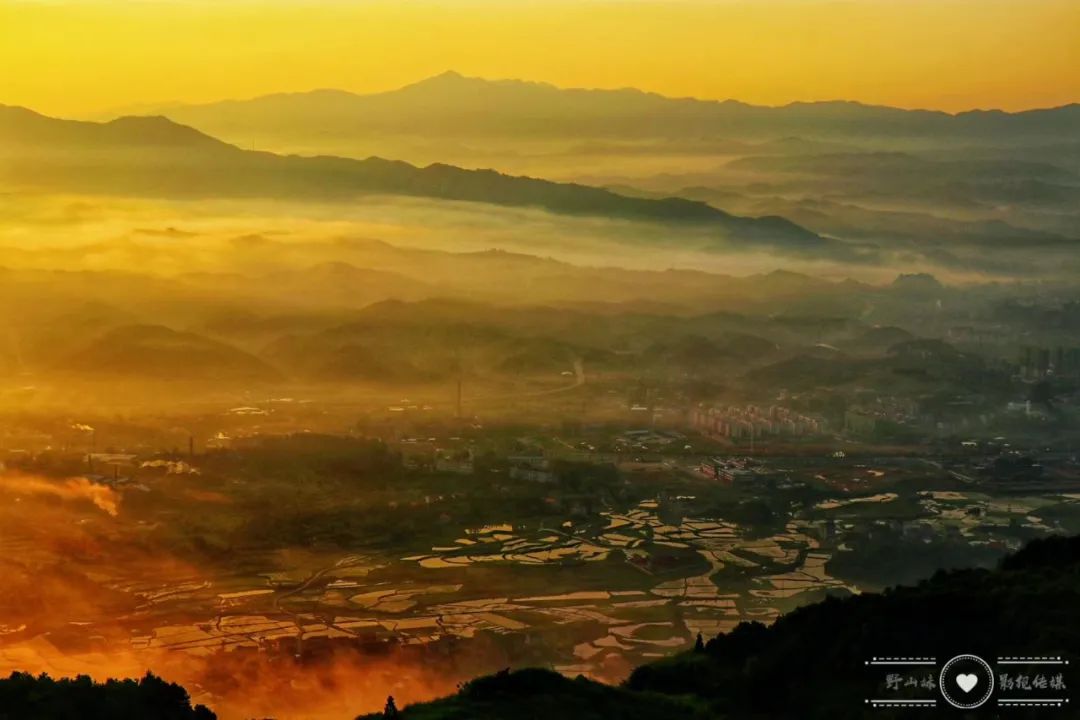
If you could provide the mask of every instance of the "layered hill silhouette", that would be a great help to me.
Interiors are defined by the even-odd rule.
[[[112,376],[136,379],[171,380],[270,380],[278,377],[278,372],[257,358],[231,346],[193,333],[181,332],[159,325],[127,325],[110,330],[77,352],[66,357],[57,364],[56,370],[84,375]]]
[[[783,138],[793,135],[842,138],[865,137],[928,137],[982,139],[998,137],[1038,139],[1044,142],[1064,137],[1075,139],[1080,116],[1080,105],[1015,113],[992,110],[954,114],[923,110],[908,110],[841,101],[790,104],[780,107],[756,106],[731,100],[719,101],[668,97],[631,88],[614,90],[564,89],[546,83],[472,78],[451,71],[386,93],[356,94],[338,90],[319,90],[197,105],[173,105],[155,109],[177,120],[213,132],[255,132],[267,136],[300,138],[316,129],[323,135],[356,136],[371,132],[406,133],[440,138],[452,135],[461,137],[694,138]]]
[[[929,177],[954,181],[960,181],[979,174],[1006,180],[1036,180],[1050,182],[1072,182],[1078,180],[1073,173],[1047,163],[992,160],[934,161],[899,152],[867,152],[863,153],[828,153],[788,157],[770,156],[743,157],[732,162],[730,167],[773,173],[787,173],[847,178],[856,182],[887,174],[897,182]]]
[[[707,204],[675,197],[662,199],[628,197],[602,188],[507,175],[490,170],[468,170],[440,163],[422,167],[375,157],[359,160],[335,157],[304,157],[243,150],[162,117],[123,118],[105,123],[75,122],[46,117],[22,108],[0,107],[0,179],[8,186],[160,197],[253,197],[348,200],[363,195],[397,195],[540,209],[554,213],[692,226],[716,230],[718,239],[809,250],[833,244],[826,239],[778,216],[751,218],[732,215]]]

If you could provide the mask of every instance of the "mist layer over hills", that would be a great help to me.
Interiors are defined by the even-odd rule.
[[[125,118],[102,124],[61,121],[18,108],[0,108],[0,150],[6,157],[3,180],[16,187],[160,197],[274,197],[347,200],[365,194],[400,195],[538,208],[559,214],[586,215],[664,223],[688,223],[713,228],[726,239],[794,247],[826,245],[826,240],[778,217],[756,219],[736,217],[703,203],[676,198],[657,199],[626,197],[607,190],[440,165],[423,168],[373,157],[363,160],[327,157],[299,157],[244,151],[161,117]]]
[[[66,123],[10,108],[1,113],[8,182],[58,189],[165,197],[270,197],[302,202],[354,203],[361,197],[398,196],[538,209],[555,214],[646,224],[670,229],[662,247],[776,252],[834,263],[931,266],[950,273],[1005,276],[1076,272],[1071,256],[1080,217],[1080,139],[1076,105],[1024,112],[976,111],[957,114],[868,106],[847,102],[797,103],[781,107],[670,98],[634,90],[579,90],[521,81],[490,81],[448,73],[397,90],[368,96],[324,90],[194,106],[171,105],[152,109],[169,117],[120,118],[107,124]]]
[[[929,131],[904,140],[903,151],[881,134],[859,138],[856,145],[786,136],[764,141],[704,141],[696,137],[559,149],[546,148],[526,157],[504,152],[493,140],[491,161],[510,168],[539,166],[586,182],[560,183],[488,170],[469,170],[439,162],[421,168],[400,161],[297,156],[243,150],[161,117],[123,118],[106,123],[82,123],[47,118],[19,108],[0,109],[0,170],[9,186],[36,191],[93,193],[171,199],[231,198],[239,200],[272,199],[311,205],[332,204],[354,208],[384,206],[387,214],[405,218],[387,198],[413,198],[435,203],[421,222],[429,228],[448,228],[463,203],[545,212],[553,217],[595,219],[612,246],[634,245],[658,250],[781,254],[788,258],[854,266],[933,267],[952,273],[998,275],[1076,272],[1072,255],[1080,177],[1065,151],[1050,158],[1043,152],[1049,137],[1033,141],[1019,130],[1014,138],[960,146]],[[503,231],[498,245],[548,253],[557,248],[531,230]],[[558,233],[561,250],[587,248],[578,228]],[[483,224],[496,224],[499,214],[475,208]],[[472,151],[434,149],[436,159]],[[445,135],[424,136],[440,146]],[[503,107],[488,105],[495,117]]]
[[[15,383],[19,378],[66,383],[88,380],[101,386],[136,381],[183,392],[175,382],[234,391],[273,386],[382,387],[447,386],[455,377],[490,386],[533,377],[553,388],[565,386],[581,371],[617,378],[668,377],[746,392],[772,387],[909,387],[921,393],[985,374],[980,360],[944,344],[910,352],[907,346],[920,336],[941,334],[959,316],[985,312],[1022,289],[1011,287],[953,288],[915,275],[890,284],[827,281],[788,271],[737,277],[694,271],[647,271],[586,267],[506,252],[452,253],[401,248],[371,241],[295,243],[243,237],[219,247],[191,234],[183,238],[190,261],[208,255],[210,264],[167,275],[98,269],[69,270],[11,269],[3,273],[5,335],[0,341],[0,375]],[[173,240],[151,235],[115,258],[141,257],[148,268],[172,266]],[[59,263],[68,252],[43,250],[21,255],[22,262]],[[988,388],[1000,378],[987,375]]]
[[[393,92],[363,97],[329,90],[165,110],[172,116],[125,117],[105,122],[60,121],[22,108],[0,107],[0,176],[11,190],[0,207],[0,240],[8,246],[6,294],[13,306],[33,309],[13,317],[2,361],[8,372],[259,383],[442,383],[455,374],[508,379],[516,373],[556,374],[585,361],[592,371],[633,374],[677,366],[688,376],[714,381],[735,371],[749,385],[886,384],[900,373],[913,383],[907,344],[942,328],[910,321],[924,312],[981,312],[1013,288],[888,285],[898,271],[934,270],[950,280],[1015,282],[1036,276],[1068,286],[1079,269],[1074,251],[1080,172],[1068,150],[1077,138],[1074,106],[1022,113],[935,113],[837,103],[797,104],[776,108],[662,97],[641,92],[569,90],[519,81],[484,81],[449,73]],[[508,168],[537,164],[589,182],[561,182],[437,162],[421,167],[399,160],[348,157],[358,137],[393,148],[406,135],[438,157],[474,153]],[[937,360],[929,382],[953,382],[974,367],[965,353],[922,349]],[[305,135],[341,156],[278,154]],[[814,333],[794,331],[783,317],[822,322]]]
[[[368,96],[334,90],[272,95],[239,101],[157,107],[152,110],[244,147],[362,157],[373,153],[418,162],[447,162],[468,167],[490,167],[557,178],[582,178],[588,173],[620,171],[624,173],[707,172],[726,157],[808,156],[885,151],[928,152],[937,160],[1049,162],[1073,171],[1080,169],[1079,105],[1014,113],[991,110],[955,114],[864,105],[852,102],[795,103],[780,107],[752,106],[741,102],[670,98],[633,89],[613,90],[564,89],[545,84],[512,80],[490,81],[449,72],[393,91]],[[1016,173],[1005,167],[1005,178]]]

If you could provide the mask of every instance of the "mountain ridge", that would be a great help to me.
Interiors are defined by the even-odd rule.
[[[775,105],[752,103],[734,98],[714,98],[672,95],[629,86],[615,88],[562,86],[550,82],[511,78],[487,78],[466,75],[451,69],[387,90],[363,92],[330,87],[319,87],[306,90],[280,91],[244,97],[234,97],[202,102],[178,102],[142,105],[137,108],[118,109],[101,115],[110,116],[145,113],[136,110],[157,109],[167,115],[169,109],[202,107],[231,104],[242,104],[260,100],[322,96],[342,98],[364,98],[390,95],[406,91],[412,92],[433,87],[442,88],[452,85],[465,86],[470,84],[574,93],[623,94],[676,102],[687,102],[764,110],[815,107],[844,107],[896,111],[906,113],[923,113],[954,118],[972,115],[1018,116],[1080,108],[1080,101],[1008,111],[1001,108],[974,108],[958,111],[921,107],[908,108],[892,105],[837,98],[818,100],[795,100]]]
[[[778,216],[755,218],[732,215],[704,202],[675,197],[654,199],[629,197],[603,188],[501,173],[493,170],[469,170],[441,162],[422,166],[373,156],[361,160],[327,155],[304,156],[245,150],[168,119],[159,116],[122,118],[104,123],[59,120],[21,108],[0,105],[0,153],[10,156],[0,173],[11,185],[151,196],[234,196],[348,198],[364,195],[394,195],[540,209],[557,214],[712,227],[740,242],[805,249],[832,245],[832,241]],[[88,148],[96,152],[77,152]]]
[[[101,122],[56,118],[22,106],[0,104],[0,142],[5,138],[26,142],[79,141],[83,144],[122,144],[187,145],[197,143],[222,149],[232,146],[197,129],[174,121],[162,115],[124,116]]]
[[[928,134],[999,136],[1002,132],[1075,136],[1075,123],[1080,117],[1080,103],[1012,111],[976,108],[959,112],[916,108],[910,109],[850,100],[795,101],[780,105],[756,105],[737,100],[671,96],[630,87],[616,89],[560,87],[550,83],[511,79],[482,79],[449,71],[393,89],[370,93],[324,88],[202,103],[184,103],[158,106],[154,109],[191,124],[279,128],[301,118],[322,120],[321,133],[346,133],[344,118],[359,127],[385,127],[394,119],[402,132],[442,125],[442,133],[503,132],[548,135],[561,131],[561,123],[591,135],[664,135],[673,132],[717,133],[722,132],[768,136],[801,128],[813,137],[851,133],[892,136]],[[271,108],[282,114],[271,120],[251,116]],[[462,123],[465,117],[475,122],[471,127]],[[608,125],[594,123],[602,117]]]

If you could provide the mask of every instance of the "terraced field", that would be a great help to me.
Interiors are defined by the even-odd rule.
[[[86,592],[111,600],[97,612],[82,611],[0,628],[0,663],[17,663],[31,641],[39,654],[52,647],[69,659],[94,647],[93,638],[126,643],[134,652],[175,651],[198,656],[244,648],[301,654],[310,646],[340,641],[375,647],[388,644],[429,648],[449,657],[481,641],[491,665],[542,663],[568,673],[617,681],[635,664],[688,646],[699,632],[707,637],[729,630],[742,620],[768,620],[828,592],[860,592],[853,581],[830,575],[829,561],[845,552],[855,527],[889,526],[896,519],[881,519],[882,511],[898,503],[896,494],[881,493],[860,498],[837,496],[804,509],[778,531],[764,534],[696,508],[696,499],[650,500],[595,516],[528,525],[498,524],[475,528],[446,528],[446,539],[423,553],[396,556],[389,553],[343,554],[333,549],[288,549],[250,554],[228,570],[211,573],[179,563],[144,565],[108,562],[106,555],[85,559]],[[975,544],[995,543],[995,532],[1017,527],[1038,534],[1059,530],[1062,519],[1080,515],[1080,498],[1069,496],[1007,497],[952,491],[919,491],[906,506],[905,527],[958,535]],[[48,553],[27,537],[4,536],[5,551],[18,551],[26,562],[46,566]],[[89,515],[83,522],[116,522]]]

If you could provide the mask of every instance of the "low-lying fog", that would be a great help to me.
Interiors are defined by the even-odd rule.
[[[251,200],[165,201],[109,197],[10,194],[0,197],[0,244],[5,268],[114,271],[175,275],[198,272],[259,273],[339,261],[427,278],[429,270],[417,257],[390,265],[372,249],[378,244],[455,253],[500,249],[581,265],[645,270],[692,269],[727,275],[749,275],[783,269],[836,280],[851,278],[869,282],[886,282],[902,272],[928,271],[954,281],[1022,278],[1046,264],[1064,273],[1074,269],[1064,248],[1044,247],[1037,256],[1000,247],[992,259],[977,247],[959,243],[954,252],[929,241],[915,244],[885,243],[864,236],[849,243],[863,252],[858,262],[773,247],[734,246],[709,230],[602,218],[560,216],[538,210],[502,208],[484,204],[381,197],[360,198],[350,203],[313,203]]]

